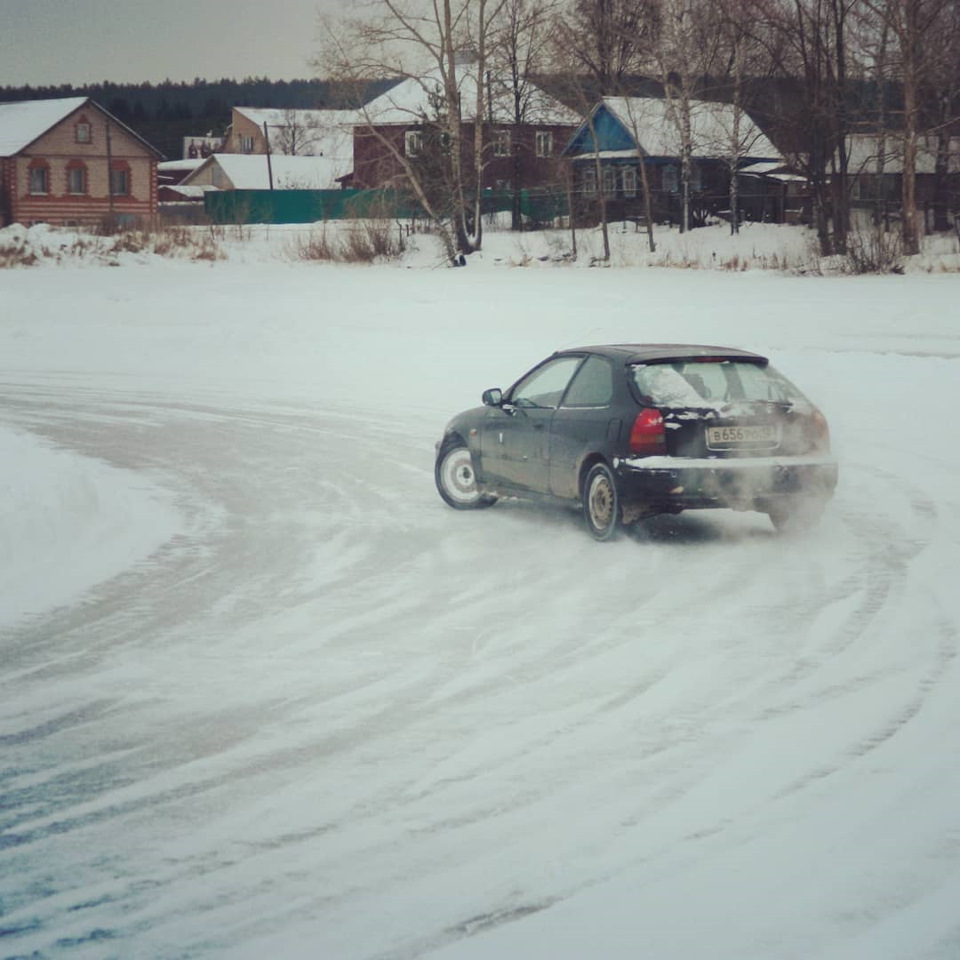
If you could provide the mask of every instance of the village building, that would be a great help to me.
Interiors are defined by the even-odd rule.
[[[524,89],[518,123],[513,92],[506,83],[495,77],[487,77],[480,92],[484,106],[484,153],[480,184],[483,191],[512,191],[547,188],[562,192],[564,180],[563,166],[559,161],[561,151],[581,120],[577,113],[530,82]],[[353,136],[353,170],[345,185],[358,188],[403,188],[405,181],[402,157],[420,165],[428,164],[439,132],[437,105],[443,98],[443,84],[438,70],[422,76],[407,78],[366,105],[360,112]],[[468,55],[458,60],[460,131],[466,169],[471,167],[476,123],[477,81],[475,64]]]
[[[870,211],[882,216],[899,209],[902,191],[904,146],[902,132],[895,130],[883,132],[857,132],[847,138],[847,184],[854,207]],[[960,211],[960,136],[930,134],[919,138],[916,160],[916,190],[917,206],[924,214],[928,231],[934,229],[938,211],[941,220],[952,217]]]
[[[273,109],[234,106],[231,113],[231,121],[223,147],[214,152],[262,155],[268,153],[298,156],[322,156],[348,158],[352,156],[352,129],[357,120],[357,112],[340,110]]]
[[[589,219],[597,217],[601,194],[605,202],[608,221],[643,218],[642,173],[646,173],[655,221],[679,222],[681,218],[682,172],[679,104],[666,98],[640,97],[605,97],[595,105],[562,152],[573,163],[573,183],[579,217]],[[711,216],[728,213],[730,177],[734,169],[766,162],[770,173],[782,171],[784,161],[773,144],[749,115],[727,103],[693,100],[689,104],[691,157],[690,195],[693,226]],[[753,166],[752,175],[741,182],[740,216],[758,220],[784,220],[789,180],[764,179],[764,168]]]
[[[338,179],[349,171],[350,159],[322,156],[298,156],[255,154],[248,155],[224,153],[215,154],[203,161],[179,183],[179,188],[197,188],[221,190],[318,190],[339,188]]]
[[[0,103],[0,226],[15,222],[27,225],[38,222],[63,225],[95,224],[110,216],[120,222],[134,222],[154,217],[157,212],[157,163],[162,154],[89,97]]]

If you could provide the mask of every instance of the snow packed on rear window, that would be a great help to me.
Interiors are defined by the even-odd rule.
[[[807,402],[802,393],[780,373],[768,365],[739,361],[716,361],[683,360],[666,363],[636,364],[632,366],[634,382],[641,396],[658,406],[679,407],[714,408],[740,400],[782,403]]]

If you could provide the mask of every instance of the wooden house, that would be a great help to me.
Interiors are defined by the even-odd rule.
[[[875,212],[899,210],[902,192],[904,142],[900,131],[888,131],[884,134],[858,132],[849,136],[847,142],[847,185],[854,207]],[[960,214],[960,136],[945,136],[941,139],[935,133],[919,137],[915,168],[917,208],[924,214],[928,231],[934,228],[938,206],[941,220]]]
[[[596,104],[587,119],[582,122],[562,152],[573,164],[573,185],[578,215],[585,220],[596,219],[601,193],[606,203],[608,220],[635,219],[643,216],[642,176],[645,172],[655,220],[680,222],[682,180],[680,122],[676,104],[662,98],[606,97]],[[690,193],[694,224],[711,215],[721,215],[728,207],[731,169],[764,161],[782,164],[778,151],[749,116],[725,103],[695,100],[690,102],[691,164]],[[771,219],[754,202],[748,179],[741,197],[741,215],[758,219]]]
[[[110,216],[121,222],[133,222],[157,215],[157,163],[162,155],[145,140],[88,97],[0,103],[0,225],[16,222],[28,225],[37,222],[66,225],[95,224]]]
[[[481,95],[485,106],[483,166],[480,183],[483,190],[508,192],[541,188],[563,191],[565,165],[559,161],[560,152],[580,122],[581,116],[531,83],[527,84],[522,101],[521,120],[517,122],[513,95],[505,83],[494,77],[487,77]],[[443,84],[438,70],[419,77],[408,77],[361,109],[353,134],[353,173],[345,182],[355,188],[403,188],[405,180],[402,156],[416,166],[429,166],[433,154],[440,155],[445,148],[444,135],[437,121],[438,104],[443,100]],[[477,95],[476,67],[467,56],[458,62],[459,110],[464,169],[472,167]]]

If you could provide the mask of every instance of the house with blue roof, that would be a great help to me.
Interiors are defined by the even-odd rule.
[[[689,123],[691,226],[728,211],[731,172],[760,164],[774,165],[769,170],[779,170],[785,162],[776,148],[749,115],[727,103],[697,100],[689,101],[689,116],[682,116],[678,103],[667,98],[603,97],[577,129],[562,153],[572,162],[576,215],[583,221],[597,220],[601,198],[605,201],[608,221],[639,220],[644,217],[642,178],[645,173],[655,222],[680,222],[682,198],[682,124]],[[741,218],[781,220],[783,210],[783,181],[768,181],[755,176],[742,182]]]

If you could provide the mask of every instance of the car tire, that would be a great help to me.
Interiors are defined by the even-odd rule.
[[[774,527],[778,533],[798,533],[816,527],[822,518],[827,502],[823,500],[798,497],[771,506],[767,512]]]
[[[591,535],[598,541],[606,541],[615,536],[621,521],[621,507],[615,477],[607,464],[602,462],[594,465],[587,474],[583,486],[582,506],[586,525]]]
[[[496,497],[481,493],[477,487],[475,471],[471,453],[465,444],[459,441],[445,444],[440,450],[435,463],[435,480],[438,492],[444,501],[454,509],[465,510],[488,507],[496,503]]]

